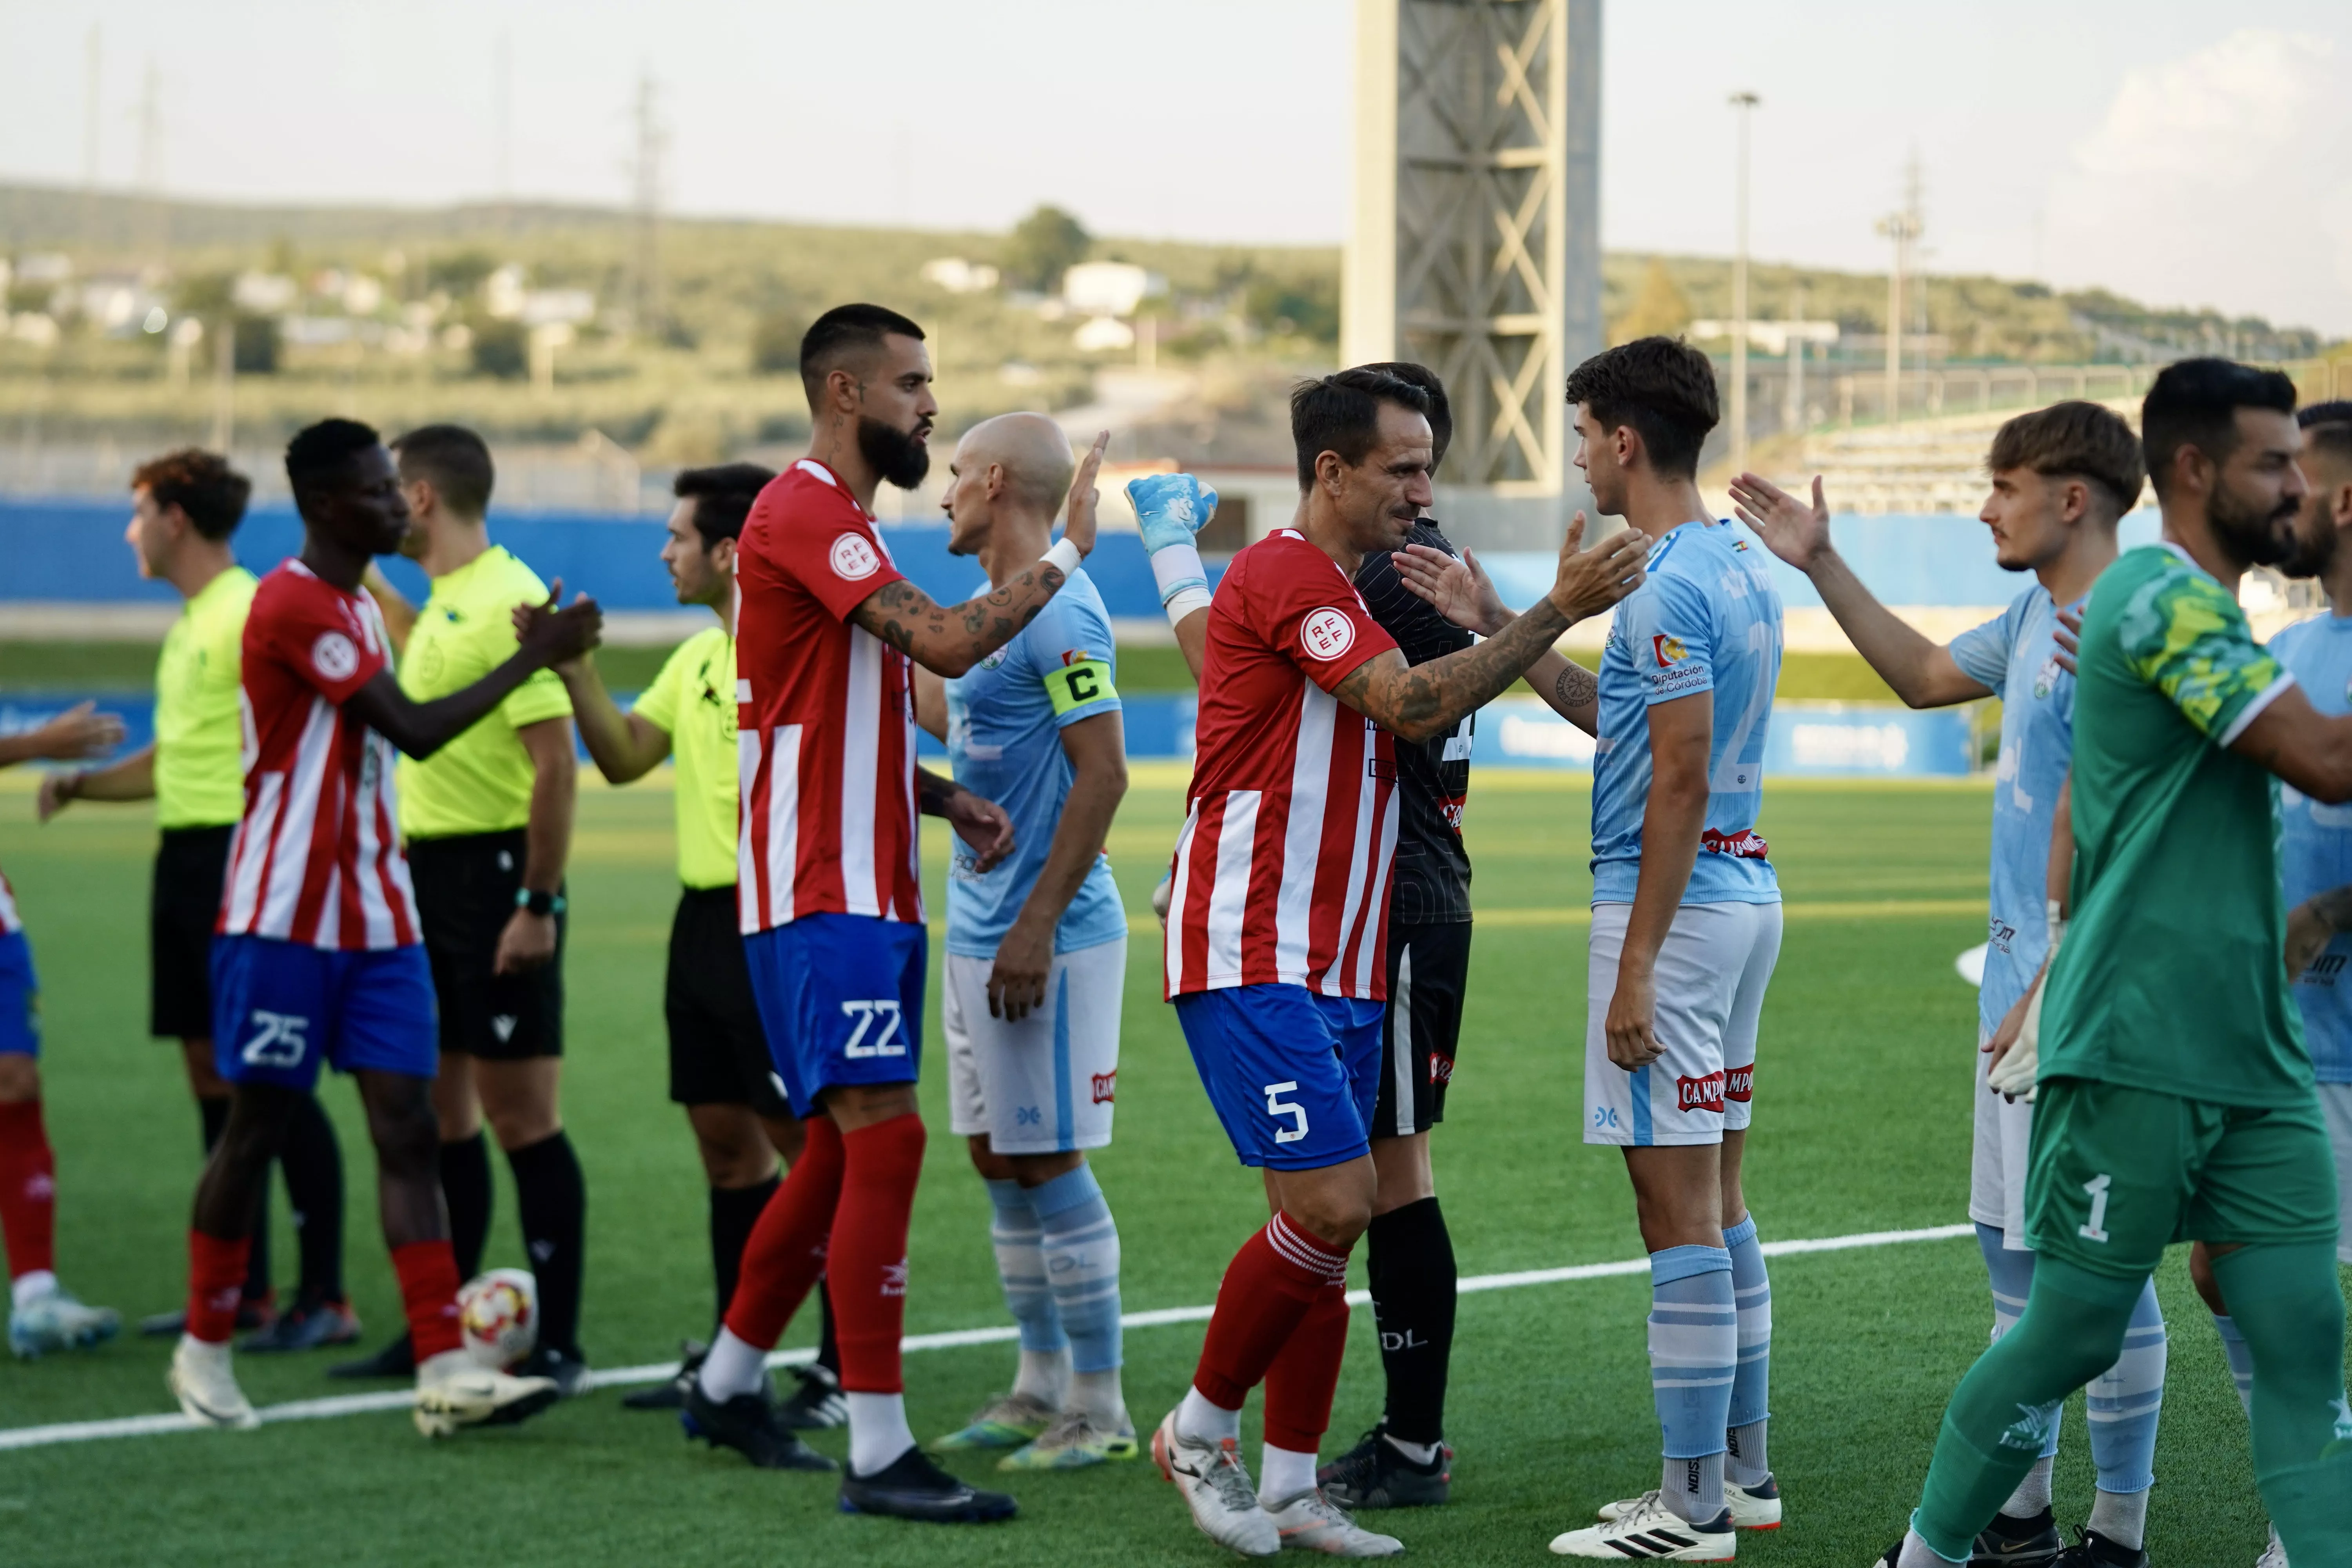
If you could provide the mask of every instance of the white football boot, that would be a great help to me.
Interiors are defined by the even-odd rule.
[[[235,1380],[229,1344],[209,1344],[184,1333],[176,1344],[165,1381],[184,1414],[199,1425],[223,1429],[248,1429],[260,1425],[257,1413]]]
[[[1330,1502],[1318,1488],[1265,1506],[1264,1512],[1274,1521],[1283,1549],[1315,1552],[1351,1559],[1402,1555],[1405,1548],[1400,1540],[1361,1529],[1346,1511]]]
[[[1727,1511],[1706,1527],[1694,1525],[1668,1508],[1654,1490],[1618,1507],[1616,1519],[1590,1528],[1562,1533],[1550,1541],[1549,1551],[1558,1555],[1613,1561],[1735,1562],[1738,1541]]]
[[[429,1437],[443,1437],[467,1427],[516,1424],[547,1408],[562,1396],[555,1380],[544,1377],[519,1377],[478,1365],[461,1350],[432,1355],[418,1366],[414,1419],[418,1430]]]
[[[2257,1560],[2255,1568],[2290,1568],[2288,1557],[2273,1526],[2270,1531],[2268,1542],[2263,1552]]]
[[[20,1305],[12,1305],[7,1329],[10,1350],[20,1359],[34,1359],[47,1353],[91,1347],[113,1338],[120,1329],[120,1317],[114,1309],[87,1307],[51,1279],[48,1286]]]
[[[1769,1479],[1757,1489],[1744,1488],[1727,1479],[1724,1485],[1726,1501],[1735,1529],[1768,1531],[1780,1529],[1782,1519],[1782,1499],[1775,1480]],[[1597,1510],[1597,1518],[1604,1522],[1612,1522],[1639,1505],[1643,1500],[1637,1498],[1611,1502]]]
[[[1234,1438],[1213,1441],[1191,1439],[1179,1433],[1176,1410],[1171,1410],[1156,1429],[1152,1441],[1152,1456],[1164,1479],[1178,1487],[1198,1528],[1219,1544],[1244,1556],[1271,1556],[1281,1551],[1283,1541],[1274,1518],[1261,1507],[1249,1474]]]

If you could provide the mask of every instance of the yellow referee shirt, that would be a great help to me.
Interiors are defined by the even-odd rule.
[[[166,829],[236,825],[243,810],[241,687],[241,639],[258,580],[247,569],[234,565],[220,573],[191,599],[165,636],[157,665],[154,717],[155,752],[153,773],[158,826]]]
[[[526,826],[535,771],[515,731],[522,726],[572,714],[569,698],[553,670],[535,672],[490,714],[423,762],[402,756],[396,774],[401,830],[405,837],[421,839],[503,831]],[[435,580],[398,664],[398,684],[411,699],[425,702],[468,686],[513,656],[518,644],[510,616],[518,603],[545,601],[546,584],[502,547],[493,545],[471,563]]]
[[[737,881],[738,802],[736,670],[734,641],[722,627],[712,626],[677,647],[633,710],[670,736],[675,772],[675,815],[679,877],[686,887],[699,889],[733,886]]]

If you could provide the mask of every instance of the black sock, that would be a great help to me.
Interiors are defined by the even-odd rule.
[[[279,1158],[285,1176],[300,1256],[300,1278],[298,1300],[306,1306],[343,1300],[342,1262],[343,1180],[339,1143],[331,1123],[316,1097],[305,1097],[297,1108],[282,1144]]]
[[[259,1188],[250,1236],[247,1274],[241,1289],[241,1300],[249,1303],[265,1300],[270,1293],[269,1227],[268,1219],[268,1184],[265,1178]],[[207,1157],[221,1139],[231,1110],[228,1099],[198,1098],[203,1145]]]
[[[486,1136],[479,1131],[469,1138],[441,1142],[439,1155],[440,1180],[449,1220],[451,1241],[460,1282],[470,1280],[480,1272],[481,1259],[491,1219],[492,1203],[491,1177]]]
[[[1430,1196],[1373,1218],[1367,1233],[1369,1280],[1387,1381],[1386,1418],[1389,1434],[1401,1441],[1426,1445],[1442,1440],[1444,1400],[1455,1312],[1456,1266],[1449,1235],[1436,1197]]]
[[[737,1284],[742,1254],[752,1230],[771,1196],[780,1188],[781,1178],[773,1174],[763,1182],[745,1188],[709,1188],[709,1239],[714,1273],[716,1310],[714,1321],[723,1319]]]
[[[541,1316],[540,1342],[574,1359],[583,1359],[577,1337],[583,1275],[583,1247],[586,1197],[582,1170],[567,1135],[561,1131],[540,1142],[507,1153],[516,1185],[519,1217],[537,1285]]]
[[[817,1289],[821,1310],[821,1337],[816,1363],[833,1374],[835,1382],[839,1381],[841,1360],[836,1335],[835,1311],[830,1297],[828,1278],[821,1275]]]

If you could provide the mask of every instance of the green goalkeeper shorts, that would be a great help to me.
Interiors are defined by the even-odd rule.
[[[2025,1206],[2029,1238],[2034,1252],[2100,1274],[2130,1279],[2152,1272],[2168,1244],[2193,1239],[2220,1245],[2335,1243],[2338,1223],[2333,1157],[2318,1100],[2281,1110],[2228,1106],[2084,1079],[2053,1079],[2040,1085],[2032,1118]]]

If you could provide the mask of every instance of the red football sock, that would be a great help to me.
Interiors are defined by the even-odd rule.
[[[419,1365],[434,1355],[462,1348],[457,1296],[461,1284],[451,1242],[446,1238],[394,1247],[392,1259],[400,1286],[415,1361]]]
[[[847,1159],[826,1285],[836,1309],[842,1387],[852,1394],[895,1394],[902,1391],[900,1345],[907,1284],[908,1234],[927,1135],[919,1116],[910,1112],[848,1133],[843,1138]]]
[[[1192,1384],[1205,1399],[1223,1409],[1240,1409],[1250,1388],[1259,1384],[1328,1285],[1344,1286],[1347,1252],[1334,1250],[1279,1212],[1234,1255],[1223,1279]]]
[[[196,1340],[214,1344],[226,1343],[233,1336],[251,1244],[250,1237],[232,1239],[216,1238],[192,1228],[189,1233],[190,1271],[185,1331]]]
[[[54,1268],[54,1156],[46,1135],[40,1100],[0,1103],[0,1242],[4,1242],[9,1278]]]
[[[1299,1453],[1317,1453],[1328,1422],[1344,1353],[1349,1318],[1344,1279],[1336,1279],[1322,1289],[1268,1368],[1265,1379],[1265,1442],[1277,1447]]]
[[[742,1250],[738,1282],[726,1309],[724,1324],[737,1338],[762,1350],[773,1349],[794,1312],[826,1267],[827,1247],[842,1191],[845,1155],[841,1134],[829,1117],[821,1114],[805,1121],[805,1147],[763,1208]]]

